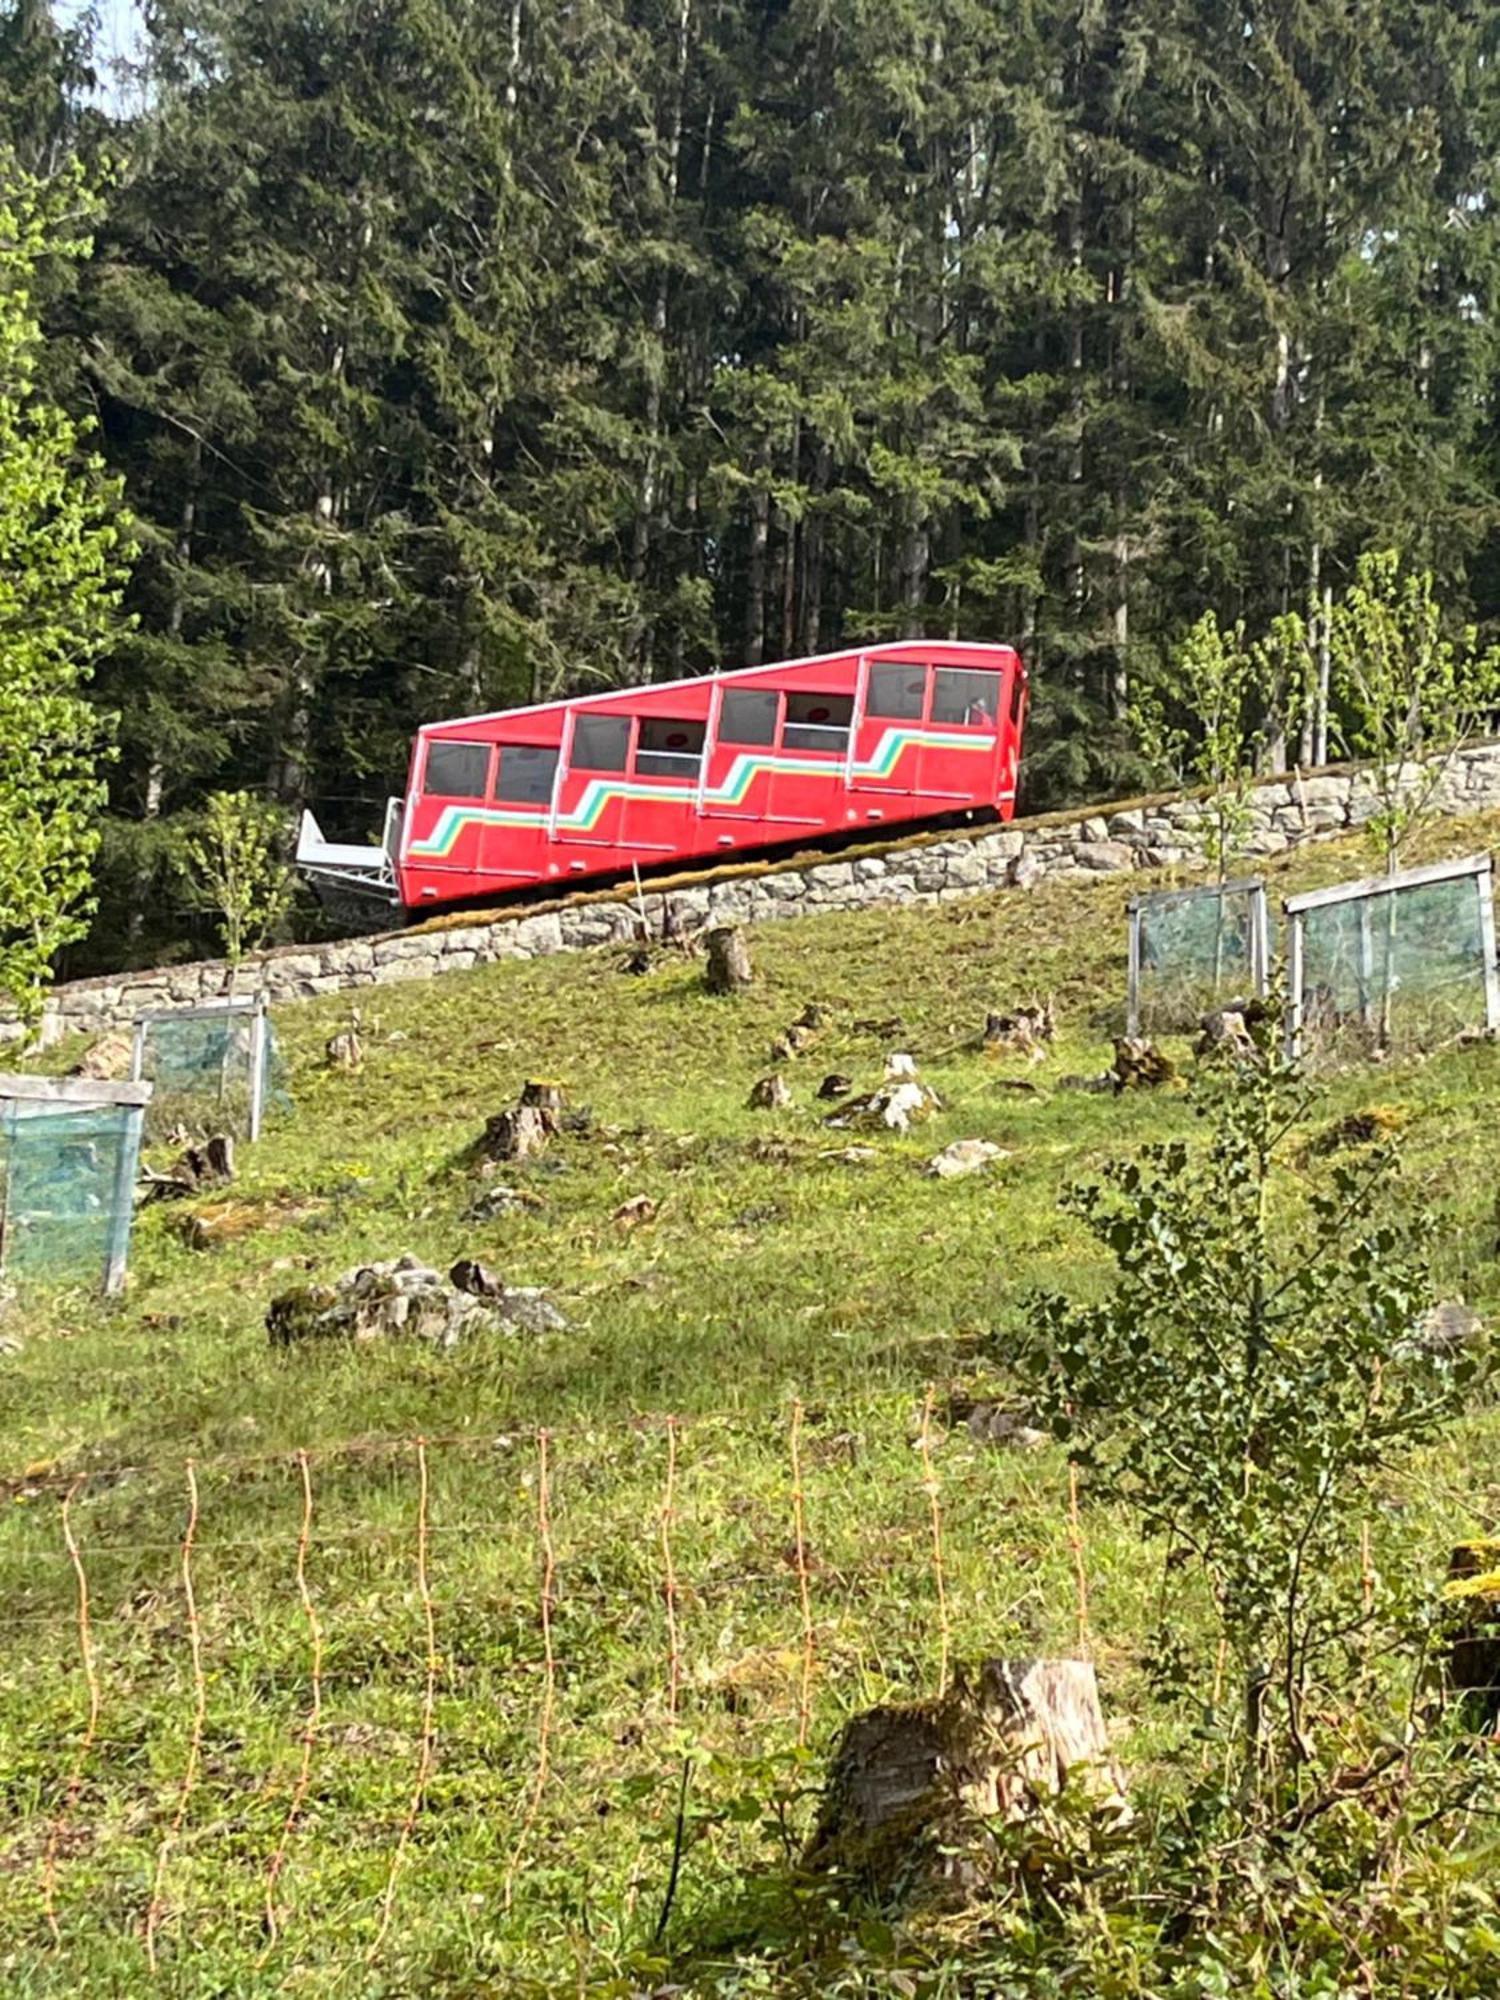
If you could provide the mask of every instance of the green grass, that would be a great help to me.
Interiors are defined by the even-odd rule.
[[[1056,1196],[1106,1157],[1194,1125],[1182,1092],[1108,1098],[1056,1090],[1062,1074],[1103,1068],[1122,1004],[1125,883],[1114,881],[766,926],[752,934],[758,985],[735,1001],[707,997],[691,960],[632,978],[610,953],[507,966],[364,995],[365,1068],[351,1077],[322,1062],[346,998],[284,1010],[277,1020],[295,1107],[240,1164],[256,1227],[216,1250],[190,1250],[165,1204],[140,1217],[127,1299],[31,1298],[10,1315],[22,1350],[3,1359],[0,1734],[8,1812],[0,1832],[0,1984],[7,1995],[150,1990],[144,1935],[164,1835],[170,1835],[155,1939],[162,1989],[187,1994],[646,1991],[685,1753],[694,1759],[689,1848],[665,1946],[695,1991],[773,1991],[782,1854],[760,1827],[762,1801],[780,1786],[796,1844],[824,1749],[842,1717],[876,1700],[931,1691],[945,1641],[953,1657],[1072,1647],[1078,1610],[1064,1468],[1055,1454],[995,1454],[944,1422],[948,1385],[1004,1381],[1005,1347],[1038,1287],[1088,1292],[1107,1275]],[[1376,1103],[1398,1107],[1407,1197],[1431,1206],[1444,1289],[1493,1305],[1500,1050],[1483,1046],[1332,1079],[1317,1124]],[[567,1332],[492,1338],[445,1355],[414,1343],[273,1353],[263,1315],[277,1290],[407,1250],[444,1267],[463,1254],[555,1294]],[[1159,1574],[1127,1524],[1084,1500],[1089,1627],[1107,1702],[1134,1765],[1169,1767],[1195,1720],[1158,1698],[1150,1670]],[[1372,1530],[1380,1562],[1439,1569],[1449,1539],[1492,1525],[1500,1476],[1494,1427],[1483,1414],[1402,1480]],[[465,1147],[529,1075],[559,1076],[595,1123],[500,1177],[539,1196],[539,1207],[476,1225]],[[834,1068],[872,1086],[894,1048],[913,1052],[945,1108],[909,1137],[829,1131],[815,1087]],[[297,1587],[305,1451],[314,1503],[303,1573],[322,1637],[322,1719],[278,1890],[280,1936],[262,1928],[267,1871],[297,1787],[310,1694],[311,1634]],[[1056,1051],[1035,1070],[977,1047],[985,1011],[1050,993],[1061,1020]],[[797,1096],[791,1112],[751,1112],[745,1100],[776,1036],[813,999],[833,1013],[817,1047],[781,1065]],[[100,1705],[96,1736],[68,1795],[89,1711],[59,1500],[85,1474],[69,1511],[88,1583]],[[990,1138],[1007,1153],[987,1177],[941,1184],[921,1167],[955,1137]],[[1349,845],[1270,866],[1277,894],[1366,871]],[[190,1562],[202,1679],[195,1678],[181,1555],[191,1457],[200,1499]],[[920,1431],[928,1383],[943,1562],[941,1604]],[[430,1672],[420,1572],[418,1437],[428,1440],[425,1564],[435,1643]],[[799,1572],[790,1411],[799,1397],[805,1616]],[[1444,827],[1429,852],[1471,851],[1495,826]],[[545,1499],[553,1570],[548,1673],[539,1500]],[[380,1936],[393,1859],[425,1765],[424,1789]],[[643,1193],[658,1213],[632,1229],[615,1212]],[[59,1945],[45,1920],[49,1841]],[[677,1481],[663,1545],[669,1448]]]

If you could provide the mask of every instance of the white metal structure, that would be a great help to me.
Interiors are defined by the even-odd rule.
[[[1263,997],[1267,990],[1270,964],[1269,914],[1264,882],[1258,878],[1196,885],[1185,889],[1156,891],[1131,898],[1128,909],[1127,1033],[1133,1037],[1140,1033],[1143,972],[1147,971],[1146,942],[1153,918],[1199,908],[1223,911],[1237,901],[1247,905],[1249,918],[1249,963],[1236,959],[1236,986],[1240,986],[1247,973],[1252,994]]]
[[[1301,1053],[1307,1004],[1308,918],[1341,905],[1363,904],[1357,915],[1360,983],[1366,1011],[1375,985],[1376,944],[1372,918],[1378,908],[1389,937],[1394,937],[1402,898],[1439,884],[1471,884],[1476,904],[1475,921],[1480,948],[1484,1025],[1491,1034],[1500,1030],[1500,977],[1497,973],[1494,910],[1494,862],[1489,853],[1344,883],[1285,899],[1283,907],[1288,926],[1287,967],[1288,998],[1285,1031],[1287,1053],[1294,1058]]]

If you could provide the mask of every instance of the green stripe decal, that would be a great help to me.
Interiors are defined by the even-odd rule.
[[[591,832],[608,805],[617,800],[696,802],[699,793],[696,782],[641,784],[625,779],[592,778],[574,807],[557,818],[557,834]],[[407,858],[446,859],[467,828],[510,827],[538,829],[549,824],[546,809],[523,811],[497,806],[451,805],[444,808],[429,836],[410,845]],[[741,805],[755,780],[770,773],[844,778],[844,767],[776,753],[744,753],[736,758],[722,783],[704,790],[704,803]],[[887,729],[870,760],[854,765],[853,777],[888,779],[908,748],[928,747],[971,753],[993,753],[997,739],[993,736],[956,738],[923,729]]]

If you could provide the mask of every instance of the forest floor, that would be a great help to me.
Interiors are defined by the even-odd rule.
[[[790,1869],[812,1819],[822,1758],[842,1718],[874,1702],[931,1692],[945,1659],[1089,1648],[1126,1764],[1163,1773],[1203,1751],[1152,1673],[1161,1563],[1122,1517],[1070,1492],[1059,1452],[997,1449],[952,1420],[966,1396],[1008,1393],[1004,1356],[1037,1291],[1097,1292],[1108,1269],[1057,1197],[1108,1158],[1195,1127],[1186,1089],[1101,1095],[1058,1089],[1062,1076],[1104,1069],[1123,1010],[1127,883],[1114,877],[915,909],[813,917],[752,932],[756,985],[735,999],[706,995],[699,961],[673,956],[635,977],[609,952],[491,968],[364,996],[362,1069],[330,1068],[323,1046],[350,1018],[347,996],[282,1010],[276,1020],[291,1104],[239,1158],[245,1233],[204,1250],[184,1239],[185,1203],[153,1203],[137,1221],[128,1294],[118,1303],[58,1292],[11,1309],[1,1364],[0,1987],[6,1993],[610,1994],[791,1992],[800,1918]],[[1500,1183],[1500,1048],[1487,1044],[1330,1076],[1302,1137],[1377,1104],[1403,1155],[1402,1199],[1431,1209],[1441,1290],[1483,1310],[1500,1304],[1493,1189]],[[553,1297],[566,1330],[484,1335],[447,1352],[416,1339],[272,1349],[264,1315],[276,1293],[408,1251],[442,1271],[464,1256]],[[1371,1530],[1376,1563],[1440,1572],[1449,1544],[1500,1514],[1500,1432],[1483,1411],[1405,1471]],[[465,1157],[486,1121],[534,1077],[556,1077],[593,1122],[486,1182]],[[943,1108],[907,1135],[830,1130],[815,1089],[829,1070],[873,1088],[891,1051],[909,1051]],[[1059,1035],[1041,1064],[981,1048],[985,1012],[1051,996]],[[1364,850],[1346,841],[1269,863],[1272,897],[1368,871]],[[960,1137],[1003,1149],[987,1173],[944,1182],[923,1166]],[[812,1048],[773,1066],[769,1046],[810,1001],[830,1012]],[[1444,824],[1415,859],[1484,848],[1500,822]],[[751,1083],[777,1066],[793,1087],[790,1110],[750,1110]],[[496,1179],[528,1198],[498,1219],[467,1219]]]

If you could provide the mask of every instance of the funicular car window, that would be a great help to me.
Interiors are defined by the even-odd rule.
[[[699,771],[705,735],[705,724],[697,721],[662,718],[645,718],[640,725],[635,760],[635,771],[641,775],[697,778]]]
[[[508,744],[501,746],[493,794],[496,802],[549,805],[560,752],[554,747]]]
[[[950,669],[939,669],[935,672],[931,721],[940,723],[993,728],[998,714],[999,678],[993,671]]]
[[[570,759],[572,769],[591,771],[623,772],[627,766],[630,732],[630,717],[593,714],[577,714]]]
[[[487,744],[430,739],[427,748],[423,787],[424,795],[458,799],[484,799],[486,792],[491,746]]]
[[[724,690],[717,738],[722,745],[771,746],[775,741],[779,696],[775,691],[742,688]]]
[[[891,662],[876,662],[870,666],[866,700],[866,713],[869,717],[920,719],[925,704],[927,671],[923,666]]]
[[[819,751],[840,754],[846,749],[853,708],[852,697],[817,693],[794,693],[787,696],[782,742],[784,748],[801,751]]]

